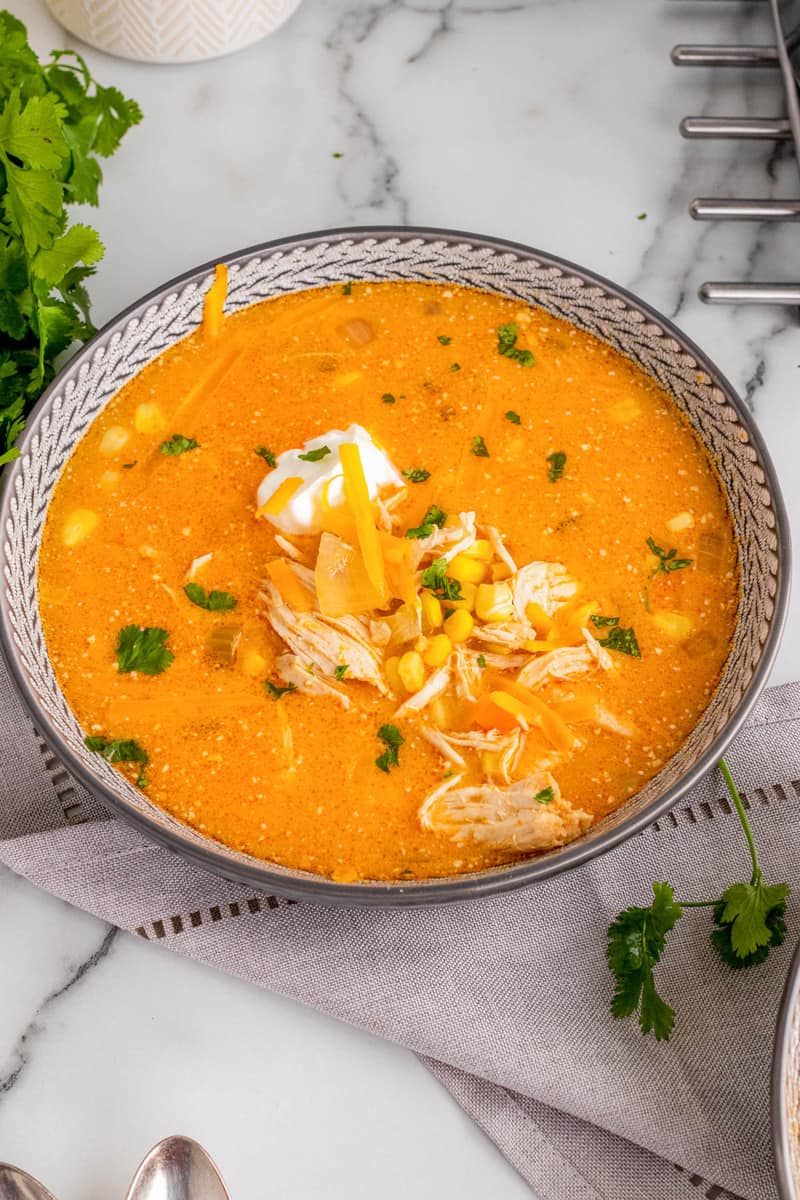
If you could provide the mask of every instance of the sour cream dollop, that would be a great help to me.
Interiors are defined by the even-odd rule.
[[[355,443],[359,449],[370,498],[374,499],[385,489],[403,487],[403,479],[386,453],[376,444],[367,430],[358,424],[354,424],[344,431],[334,430],[308,440],[300,449],[290,449],[277,456],[276,467],[265,476],[258,488],[257,503],[259,508],[267,502],[285,479],[301,477],[303,481],[280,513],[266,517],[284,533],[298,535],[316,534],[322,530],[323,493],[330,507],[335,508],[345,503],[339,448],[342,444]],[[317,460],[301,459],[300,455],[319,450],[326,446],[330,452]]]

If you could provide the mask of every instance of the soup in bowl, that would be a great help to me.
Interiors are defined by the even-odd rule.
[[[50,391],[15,472],[7,520],[21,522],[34,463],[51,445],[46,508],[29,544],[9,554],[34,580],[35,599],[23,622],[6,597],[6,636],[19,679],[40,720],[46,697],[59,698],[45,732],[69,765],[147,829],[218,870],[292,894],[359,903],[459,898],[525,882],[609,846],[662,811],[713,760],[751,704],[774,647],[785,599],[776,515],[781,511],[769,464],[735,399],[691,348],[614,289],[531,251],[411,231],[402,235],[325,235],[236,257],[123,318]],[[47,689],[37,687],[22,653],[31,622]]]

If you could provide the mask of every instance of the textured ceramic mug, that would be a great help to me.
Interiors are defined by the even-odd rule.
[[[280,26],[299,6],[300,0],[46,0],[54,16],[69,32],[96,48],[121,57],[154,63],[187,63],[213,58],[237,51],[268,35]]]

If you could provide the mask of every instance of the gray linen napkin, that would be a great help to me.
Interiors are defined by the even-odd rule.
[[[723,1187],[750,1200],[772,1200],[775,1194],[770,1143],[768,1098],[771,1045],[780,996],[800,917],[800,683],[767,692],[728,757],[749,805],[766,875],[793,884],[788,942],[757,969],[735,973],[718,962],[708,947],[708,914],[688,913],[677,927],[658,979],[678,1011],[678,1026],[669,1044],[644,1040],[633,1022],[613,1022],[608,1015],[610,981],[603,957],[606,925],[622,906],[647,901],[651,880],[669,879],[680,896],[706,898],[746,874],[748,861],[739,825],[717,776],[710,776],[668,817],[597,861],[521,892],[480,902],[415,911],[333,911],[259,894],[196,869],[105,814],[56,762],[30,724],[4,672],[0,676],[0,861],[46,890],[120,927],[412,1048],[520,1172],[541,1200],[694,1200],[724,1196]]]

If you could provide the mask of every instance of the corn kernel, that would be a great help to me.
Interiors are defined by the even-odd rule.
[[[512,588],[506,581],[492,584],[480,584],[477,589],[475,604],[475,612],[481,620],[488,622],[499,622],[509,619],[514,613]]]
[[[134,422],[137,432],[147,434],[157,433],[163,431],[166,423],[160,408],[156,403],[146,402],[138,405],[135,411]]]
[[[334,377],[333,386],[337,388],[348,387],[358,380],[361,376],[361,371],[354,371],[342,373]]]
[[[667,636],[676,640],[683,640],[689,637],[694,631],[695,626],[691,618],[683,614],[671,611],[658,611],[651,614],[653,622],[657,629]]]
[[[86,509],[77,509],[70,514],[65,523],[62,530],[62,541],[65,546],[71,547],[76,545],[92,534],[99,521],[99,517],[94,511]]]
[[[443,609],[463,610],[470,612],[474,610],[477,590],[477,585],[472,583],[462,583],[460,586],[460,598],[456,600],[445,600],[443,604]]]
[[[494,553],[491,543],[485,539],[476,539],[476,541],[467,549],[462,552],[466,557],[470,558],[477,559],[483,562],[489,563],[493,557]]]
[[[391,656],[384,661],[384,670],[387,681],[392,691],[396,694],[402,694],[405,689],[398,670],[400,660],[399,656]]]
[[[459,554],[452,559],[448,568],[448,574],[453,578],[462,583],[469,583],[478,584],[483,582],[489,572],[486,564],[478,560]]]
[[[684,510],[666,522],[666,527],[670,532],[675,533],[682,532],[693,527],[695,523],[692,513]]]
[[[497,562],[492,564],[491,568],[492,578],[494,582],[502,581],[508,579],[513,573],[510,567],[505,562]]]
[[[541,605],[535,602],[531,602],[527,604],[525,611],[527,619],[537,633],[546,635],[552,629],[553,623],[552,619]]]
[[[266,674],[267,662],[263,655],[253,648],[248,648],[238,656],[238,661],[244,674],[254,678],[260,677]]]
[[[99,449],[101,454],[108,456],[113,456],[119,453],[129,441],[130,437],[130,432],[122,426],[116,425],[110,427],[104,434],[100,442]]]
[[[441,603],[438,598],[429,592],[423,591],[421,595],[421,603],[423,622],[426,627],[432,629],[438,628],[442,625],[443,617],[443,612]]]
[[[421,689],[425,681],[425,672],[422,657],[417,651],[412,650],[403,654],[398,661],[397,671],[405,690],[413,694]]]
[[[474,621],[470,612],[462,609],[450,614],[444,622],[444,631],[452,643],[460,643],[466,641],[472,633],[474,626]]]
[[[452,644],[450,639],[446,634],[442,633],[431,638],[422,654],[423,662],[427,665],[433,667],[441,666],[447,659],[452,649]]]

